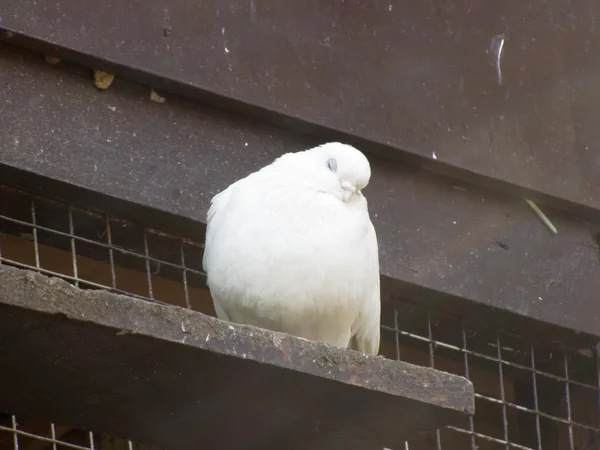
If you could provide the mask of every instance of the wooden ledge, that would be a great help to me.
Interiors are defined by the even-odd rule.
[[[3,381],[0,385],[0,409],[11,413],[27,415],[174,449],[205,448],[371,449],[402,448],[402,442],[454,422],[475,411],[473,385],[462,377],[411,364],[374,357],[248,326],[239,326],[181,308],[152,303],[103,291],[81,290],[61,280],[2,265],[0,269],[0,360],[3,364]]]

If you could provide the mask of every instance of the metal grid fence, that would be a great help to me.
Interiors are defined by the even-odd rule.
[[[458,426],[445,428],[417,443],[405,444],[405,450],[501,449],[542,450],[600,450],[600,399],[599,356],[596,348],[570,350],[534,343],[510,334],[467,323],[457,318],[426,309],[415,303],[398,302],[391,317],[382,317],[382,355],[466,376],[473,381],[476,392],[476,415]],[[108,290],[149,300],[174,304],[214,315],[201,266],[203,245],[131,222],[27,193],[12,187],[0,185],[0,264],[6,264],[62,278],[82,288]],[[61,448],[114,450],[151,449],[130,442],[67,427],[17,418],[7,411],[0,418],[0,449],[53,449]]]
[[[159,448],[143,445],[135,445],[131,441],[111,437],[106,435],[43,422],[26,420],[19,424],[16,416],[3,414],[0,417],[0,448],[4,449],[37,450],[56,450],[60,449],[89,450],[159,450]]]

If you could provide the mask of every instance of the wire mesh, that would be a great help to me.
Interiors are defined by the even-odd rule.
[[[434,368],[464,376],[473,382],[476,390],[476,414],[453,427],[444,428],[419,441],[405,444],[405,449],[415,450],[494,449],[549,450],[600,450],[600,382],[597,349],[572,350],[547,346],[477,324],[468,323],[458,318],[428,310],[416,303],[397,302],[391,317],[383,316],[381,352],[384,356]],[[98,212],[37,196],[0,184],[0,263],[37,271],[50,276],[60,277],[84,289],[103,289],[152,301],[172,304],[215,315],[201,267],[203,244]],[[44,424],[7,415],[0,417],[0,449],[150,449],[130,442],[54,424]]]
[[[25,420],[20,423],[15,415],[0,415],[0,449],[41,450],[73,449],[78,450],[160,450],[156,447],[135,444],[128,440],[114,438],[106,435],[33,420]]]
[[[21,190],[6,186],[0,185],[0,230],[2,237],[0,244],[0,262],[64,279],[82,288],[107,290],[161,303],[169,303],[196,309],[211,309],[205,289],[205,279],[201,266],[203,244],[144,227],[138,224],[38,196],[32,196]],[[205,303],[193,305],[190,296],[195,296],[196,300]]]
[[[534,450],[548,449],[567,450],[600,450],[600,412],[599,365],[597,348],[571,349],[550,347],[541,343],[535,343],[511,334],[487,329],[482,326],[472,326],[461,320],[408,303],[397,303],[393,320],[383,325],[383,353],[387,356],[465,376],[475,384],[476,414],[458,426],[444,428],[422,443],[412,443],[406,447],[412,449],[511,449]]]

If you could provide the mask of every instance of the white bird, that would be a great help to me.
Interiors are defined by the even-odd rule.
[[[219,319],[241,324],[247,324],[341,347],[349,347],[367,354],[378,354],[380,341],[380,290],[378,248],[376,234],[368,213],[367,201],[362,191],[369,183],[371,172],[367,158],[355,147],[335,142],[302,151],[283,155],[270,164],[231,185],[212,199],[208,215],[203,265],[216,312]]]

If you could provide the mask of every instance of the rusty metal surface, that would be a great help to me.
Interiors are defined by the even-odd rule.
[[[203,223],[211,197],[232,182],[287,151],[296,151],[311,146],[313,142],[268,126],[169,96],[164,105],[149,101],[149,89],[117,79],[109,90],[100,92],[93,87],[91,75],[77,68],[47,65],[40,56],[2,46],[0,97],[2,101],[0,159],[3,182],[21,183],[44,194],[56,195],[152,226],[203,239]],[[498,196],[476,187],[371,157],[373,174],[370,186],[365,191],[380,244],[381,272],[383,276],[384,300],[399,296],[424,302],[434,301],[439,308],[455,314],[461,299],[461,313],[493,319],[509,313],[506,323],[514,321],[515,315],[598,336],[600,331],[600,312],[596,306],[600,287],[598,246],[594,237],[600,226],[554,210],[544,209],[560,232],[553,237],[522,199]],[[542,332],[546,336],[560,338],[554,333]],[[466,308],[477,304],[486,308]]]
[[[416,2],[392,0],[370,2],[313,0],[307,2],[253,1],[139,0],[107,0],[81,6],[79,0],[59,0],[51,8],[33,0],[4,0],[0,6],[0,28],[11,32],[4,38],[47,50],[59,47],[54,53],[87,64],[110,68],[121,74],[258,116],[323,133],[324,129],[363,139],[384,156],[402,158],[411,155],[430,168],[483,183],[515,185],[545,194],[541,198],[584,213],[600,209],[598,130],[595,120],[600,111],[597,50],[600,44],[595,22],[600,8],[595,2],[531,0],[516,2],[466,1],[434,1]]]
[[[3,381],[0,385],[0,409],[38,417],[175,449],[186,449],[198,447],[238,449],[253,448],[323,449],[327,448],[376,449],[387,447],[401,448],[404,439],[416,437],[474,412],[473,385],[462,377],[427,368],[358,353],[252,327],[234,325],[177,307],[165,306],[97,290],[81,290],[61,280],[4,266],[0,270],[0,357]]]

